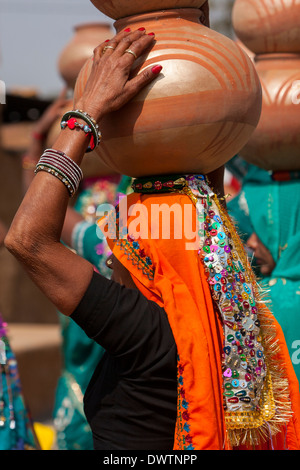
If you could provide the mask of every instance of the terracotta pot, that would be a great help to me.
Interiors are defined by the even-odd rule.
[[[300,0],[236,0],[232,12],[232,19],[233,27],[237,35],[244,44],[252,51],[257,54],[276,52],[300,52]]]
[[[104,41],[112,36],[112,29],[109,24],[101,23],[90,23],[78,25],[74,28],[74,34],[71,40],[62,51],[58,60],[58,69],[67,86],[73,89],[79,72],[86,60],[93,55],[94,48]]]
[[[300,170],[300,134],[299,130],[300,120],[300,54],[269,54],[257,56],[255,60],[256,68],[262,84],[263,98],[261,118],[257,127],[247,144],[241,151],[240,155],[249,162],[267,170]]]
[[[93,152],[87,153],[84,158],[81,165],[84,177],[85,178],[97,177],[111,175],[116,173],[100,159],[97,153],[94,150]],[[47,148],[51,147],[58,136],[61,130],[60,124],[61,118],[59,117],[54,123],[50,129],[47,137],[46,146]],[[73,100],[69,100],[62,115],[66,112],[73,108]]]
[[[119,111],[106,116],[101,122],[102,142],[97,151],[103,160],[118,172],[134,177],[143,175],[185,172],[211,172],[225,163],[243,147],[256,127],[260,115],[261,101],[261,89],[258,77],[253,64],[245,52],[232,41],[226,37],[201,25],[199,21],[199,9],[181,9],[135,16],[118,21],[114,24],[117,30],[130,26],[134,29],[143,25],[147,31],[154,31],[156,35],[156,44],[150,52],[136,61],[133,68],[136,73],[142,68],[159,63],[163,66],[163,73],[125,106]],[[79,75],[75,89],[75,99],[81,95],[90,72],[91,61],[86,63]]]
[[[109,17],[114,19],[118,19],[133,15],[154,11],[181,8],[200,8],[204,4],[206,0],[132,0],[90,0],[95,5],[97,9]]]

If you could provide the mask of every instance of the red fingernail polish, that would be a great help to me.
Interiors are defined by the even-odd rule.
[[[148,33],[148,35],[153,36],[156,34],[152,32],[150,33]]]
[[[157,74],[162,70],[162,66],[160,65],[156,65],[151,69],[153,74]]]
[[[103,42],[109,42],[111,40],[109,39],[108,39]]]
[[[139,31],[144,31],[146,29],[143,27],[138,28]]]
[[[127,28],[123,31],[128,32],[132,31],[131,30],[131,28]]]

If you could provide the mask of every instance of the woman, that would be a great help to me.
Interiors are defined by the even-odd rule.
[[[238,398],[231,389],[240,383],[235,376],[228,385],[229,367],[222,371],[222,327],[231,328],[234,322],[223,322],[212,300],[225,302],[221,291],[211,294],[214,278],[207,284],[206,271],[211,274],[226,260],[234,241],[216,251],[217,261],[212,254],[202,257],[205,251],[194,246],[187,250],[186,243],[191,241],[191,230],[187,230],[180,239],[172,232],[169,237],[135,239],[131,232],[118,240],[108,239],[114,254],[107,264],[113,267],[113,279],[108,280],[93,271],[93,266],[63,247],[59,242],[68,200],[65,183],[71,194],[76,187],[74,176],[85,152],[87,139],[81,128],[71,129],[67,126],[39,165],[47,164],[51,172],[39,171],[30,187],[6,237],[6,246],[24,265],[30,275],[63,314],[70,316],[97,342],[107,351],[95,372],[85,396],[85,411],[93,432],[95,449],[156,449],[229,449],[244,443],[254,445],[258,436],[251,427],[251,422],[258,425],[261,418],[269,422],[257,432],[267,433],[266,447],[299,449],[299,393],[280,330],[268,312],[263,312],[263,321],[269,325],[270,339],[273,334],[280,347],[270,359],[277,363],[268,365],[268,383],[262,388],[265,369],[258,365],[256,373],[238,369],[255,387],[250,390],[245,380],[241,381],[242,390]],[[147,84],[152,82],[162,68],[158,65],[147,69],[135,78],[128,79],[134,59],[153,44],[154,34],[141,30],[121,32],[95,50],[93,69],[84,93],[75,105],[100,122],[103,115],[119,108]],[[226,241],[229,236],[235,237],[218,198],[209,187],[205,177],[180,177],[174,176],[156,181],[157,194],[143,194],[149,187],[148,181],[135,181],[135,192],[128,200],[129,206],[142,203],[139,207],[151,210],[153,203],[163,201],[172,208],[174,202],[202,221],[208,238],[204,247],[211,253],[209,246],[213,236],[220,234]],[[262,412],[255,410],[236,413],[229,402],[227,412],[223,411],[223,382],[226,387],[225,399],[233,397],[244,410],[260,397],[264,403]],[[59,172],[54,169],[54,161],[68,168],[69,181],[59,181]],[[230,259],[231,287],[248,286],[246,280],[237,282],[232,276],[232,268],[239,269]],[[227,348],[227,360],[247,366],[246,356],[235,359]],[[246,320],[256,332],[260,328],[254,323],[254,313]],[[122,201],[116,219],[122,229]],[[160,188],[171,188],[174,193],[161,195]],[[242,340],[236,340],[232,352],[237,348],[242,349]],[[215,187],[222,169],[212,176]],[[132,228],[130,216],[123,228]],[[285,390],[280,396],[278,377]],[[250,341],[249,350],[258,346]],[[275,368],[277,372],[277,379],[271,375]],[[275,386],[276,397],[269,383]],[[257,308],[251,297],[252,309]]]

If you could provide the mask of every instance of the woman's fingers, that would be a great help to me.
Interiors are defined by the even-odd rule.
[[[135,77],[128,81],[125,86],[125,90],[124,90],[127,95],[128,101],[133,97],[147,85],[150,83],[158,76],[162,69],[161,65],[157,64],[157,65],[150,67],[146,68]]]
[[[114,38],[103,43],[95,49],[94,54],[94,60],[100,59],[101,57],[107,59],[113,55],[115,57],[122,58],[124,62],[131,64],[135,59],[139,57],[144,50],[151,45],[152,45],[155,37],[154,33],[146,34],[145,28],[141,28],[137,30],[132,32],[130,32],[127,30],[117,34]]]
[[[133,32],[128,28],[118,33],[111,39],[106,41],[95,48],[94,53],[94,60],[100,59],[104,54],[107,54],[106,57],[110,56],[116,49],[119,50],[118,46],[124,41],[129,45],[143,34],[145,31],[139,30]],[[121,55],[124,51],[120,53],[117,55]],[[121,46],[121,52],[123,49]]]
[[[140,45],[146,43],[148,43],[150,38],[146,34],[146,32],[144,28],[140,28],[140,29],[133,32],[125,36],[120,40],[115,53],[117,55],[121,58],[128,49],[134,50],[135,54],[139,54]]]
[[[122,50],[122,60],[127,63],[131,64],[138,58],[143,54],[144,54],[147,49],[153,45],[156,36],[152,33],[150,34],[145,34],[134,41],[130,44],[123,44],[125,43],[120,44],[118,48],[120,51]]]

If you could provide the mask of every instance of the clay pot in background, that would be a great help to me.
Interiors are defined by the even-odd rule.
[[[267,170],[300,170],[300,106],[299,102],[300,92],[300,54],[266,54],[255,57],[256,68],[262,85],[263,94],[262,111],[259,124],[246,145],[240,152],[240,156],[251,163]]]
[[[79,72],[87,59],[93,55],[93,50],[101,43],[112,36],[112,29],[109,24],[101,23],[89,23],[78,25],[74,28],[74,35],[70,41],[65,47],[61,53],[58,60],[58,70],[69,88],[73,89]]]
[[[91,0],[97,9],[109,17],[114,19],[118,19],[137,14],[148,12],[171,9],[184,8],[200,8],[204,4],[206,0]]]
[[[239,39],[252,51],[257,54],[271,53],[276,52],[300,52],[300,0],[236,0],[232,12],[232,21],[235,32]]]
[[[102,141],[97,151],[102,159],[116,171],[133,177],[154,174],[211,172],[225,163],[243,147],[254,130],[259,120],[261,105],[261,89],[258,77],[252,62],[244,51],[228,38],[201,25],[199,21],[199,9],[180,9],[134,16],[117,21],[115,25],[117,31],[126,27],[135,29],[141,26],[156,33],[156,43],[149,53],[137,60],[134,65],[135,73],[142,67],[160,64],[164,67],[159,77],[119,111],[105,117],[101,123]],[[91,61],[88,61],[80,72],[75,89],[75,97],[80,96],[90,73]]]

